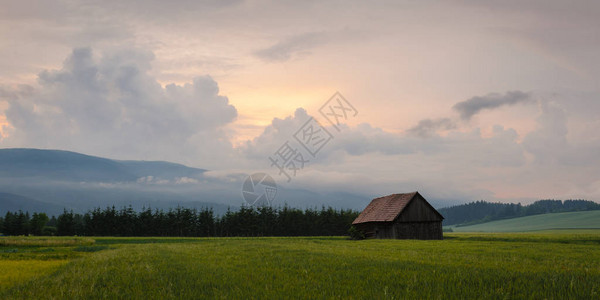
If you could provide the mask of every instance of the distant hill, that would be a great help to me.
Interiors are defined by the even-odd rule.
[[[176,177],[197,177],[202,175],[205,170],[193,168],[178,164],[160,161],[121,161],[86,155],[69,151],[13,148],[14,149],[0,149],[0,177],[21,178],[40,178],[65,181],[119,182],[130,182],[135,181],[141,177],[151,176],[169,179]]]
[[[18,195],[8,193],[4,193],[0,192],[0,217],[4,216],[8,211],[15,212],[20,210],[26,212],[45,212],[51,215],[58,215],[63,212],[63,207],[49,203],[44,202],[36,200],[26,197]]]
[[[228,203],[219,203],[222,199],[209,191],[201,194],[195,186],[178,183],[195,182],[204,179],[203,175],[206,170],[163,161],[123,161],[92,156],[69,151],[19,148],[0,149],[0,214],[10,211],[20,210],[34,212],[45,212],[51,214],[61,213],[65,208],[79,212],[96,207],[133,205],[137,210],[143,207],[164,208],[175,207],[179,205],[192,208],[213,207],[218,213],[227,211]],[[237,206],[242,202],[238,200]]]
[[[458,232],[515,232],[532,231],[562,229],[600,229],[600,209],[593,211],[587,211],[543,214],[488,222],[469,226],[452,227],[453,231]]]
[[[82,181],[131,181],[136,180],[135,175],[130,172],[125,166],[113,160],[90,156],[72,152],[55,150],[23,149],[0,149],[0,177],[6,177],[19,178],[28,177],[49,178],[57,180]]]
[[[134,174],[136,178],[150,176],[169,179],[185,177],[192,178],[200,178],[206,170],[202,169],[188,167],[184,165],[162,161],[115,161],[124,166],[129,173]]]
[[[217,214],[225,213],[229,207],[235,209],[244,204],[241,191],[244,174],[234,174],[230,177],[206,176],[206,170],[164,161],[145,161],[117,160],[87,155],[70,151],[15,148],[11,149],[0,149],[0,193],[11,194],[10,201],[0,202],[1,207],[0,211],[20,209],[54,214],[57,208],[62,212],[63,208],[80,213],[98,207],[114,206],[118,208],[131,205],[136,209],[147,207],[166,209],[179,206],[193,208],[212,207]],[[366,195],[336,191],[322,192],[306,189],[292,189],[283,185],[278,187],[277,197],[273,205],[302,208],[327,206],[362,210],[375,195]]]
[[[540,200],[528,205],[524,205],[511,203],[492,203],[484,201],[479,201],[450,207],[442,208],[438,210],[445,218],[444,222],[444,226],[457,224],[470,225],[492,221],[541,214],[564,212],[579,211],[600,210],[600,204],[592,201],[584,200]]]

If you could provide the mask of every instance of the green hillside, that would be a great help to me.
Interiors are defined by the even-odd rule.
[[[451,227],[455,232],[512,232],[533,231],[559,229],[600,229],[600,210],[595,211],[588,211],[544,214],[503,220],[493,221],[485,223],[461,227]]]

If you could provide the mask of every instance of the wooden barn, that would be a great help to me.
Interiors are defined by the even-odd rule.
[[[442,222],[444,217],[435,209],[417,192],[411,193],[395,194],[373,199],[370,203],[352,223],[358,230],[364,233],[366,238],[397,239],[443,239]]]

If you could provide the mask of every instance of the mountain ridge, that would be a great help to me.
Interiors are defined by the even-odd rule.
[[[61,207],[76,212],[81,212],[98,207],[114,206],[119,207],[132,205],[136,209],[150,206],[154,208],[187,207],[213,207],[217,214],[226,212],[229,206],[234,209],[244,204],[241,191],[243,180],[241,173],[235,180],[204,176],[207,170],[164,161],[117,160],[88,155],[70,151],[27,148],[0,149],[0,191]],[[374,196],[340,191],[318,191],[307,189],[291,189],[284,185],[278,187],[277,198],[273,205],[301,208],[328,206],[336,208],[348,208],[362,210]]]
[[[163,161],[118,160],[89,155],[71,151],[48,149],[22,148],[6,148],[0,150],[0,177],[51,177],[56,180],[79,181],[102,181],[106,182],[135,181],[141,177],[149,176],[172,177],[178,172],[184,175],[199,177],[207,170],[188,167],[184,165]]]

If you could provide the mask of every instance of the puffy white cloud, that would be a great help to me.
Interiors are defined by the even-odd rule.
[[[39,87],[30,86],[10,91],[4,89],[1,96],[10,103],[5,116],[14,129],[7,138],[2,141],[2,146],[10,146],[69,149],[81,152],[121,158],[150,159],[166,159],[214,166],[214,158],[230,154],[232,148],[222,127],[237,119],[237,111],[228,101],[227,97],[219,95],[218,84],[209,76],[201,76],[194,78],[192,83],[181,85],[170,84],[163,88],[149,73],[153,56],[151,52],[129,49],[104,54],[96,58],[90,48],[78,48],[67,58],[61,70],[45,70],[38,75]]]
[[[292,181],[291,186],[321,190],[349,191],[371,195],[402,190],[425,190],[437,199],[470,200],[484,199],[493,200],[502,200],[517,194],[525,195],[513,200],[526,201],[539,197],[566,198],[581,194],[575,191],[592,191],[600,161],[597,154],[600,150],[599,139],[593,136],[583,137],[571,134],[568,130],[581,121],[581,114],[585,112],[572,98],[548,100],[543,96],[536,96],[539,110],[535,120],[537,127],[531,131],[523,133],[504,125],[496,125],[488,132],[483,133],[479,127],[445,118],[439,125],[456,124],[443,135],[436,134],[434,127],[427,137],[416,135],[410,130],[404,133],[393,133],[365,123],[350,127],[344,124],[339,132],[328,127],[333,134],[333,138],[315,157],[305,154],[311,160]],[[294,115],[282,119],[276,118],[261,135],[250,141],[240,149],[242,154],[261,162],[265,168],[269,165],[268,158],[286,141],[302,152],[301,146],[293,139],[293,135],[311,116],[303,109],[297,109]],[[600,123],[594,120],[586,120],[582,126],[599,129]],[[273,166],[270,171],[277,180],[285,182],[284,176],[277,177],[277,169]],[[554,186],[540,192],[540,187],[550,185]]]
[[[261,135],[250,141],[240,149],[242,153],[262,163],[263,168],[269,166],[268,157],[273,155],[286,141],[310,160],[292,181],[291,186],[300,188],[330,191],[342,191],[372,195],[380,193],[390,193],[406,190],[426,190],[437,199],[466,200],[474,200],[480,197],[493,197],[493,192],[481,186],[478,176],[495,169],[518,169],[526,164],[525,152],[518,140],[518,133],[513,129],[497,125],[490,136],[484,137],[478,128],[465,132],[456,130],[450,131],[447,136],[434,136],[427,138],[415,137],[409,134],[392,133],[365,123],[350,127],[342,124],[340,132],[326,126],[333,134],[333,139],[314,157],[307,153],[292,136],[311,116],[303,109],[297,109],[294,115],[282,119],[276,118]],[[276,167],[271,167],[270,172],[281,184],[287,184],[285,176],[279,176]]]
[[[289,116],[283,119],[278,118],[274,118],[270,124],[264,130],[262,134],[247,142],[239,148],[245,156],[254,159],[262,159],[266,160],[268,156],[272,154],[284,143],[289,140],[293,140],[293,134],[310,118],[305,109],[299,108],[294,112],[294,116]]]

